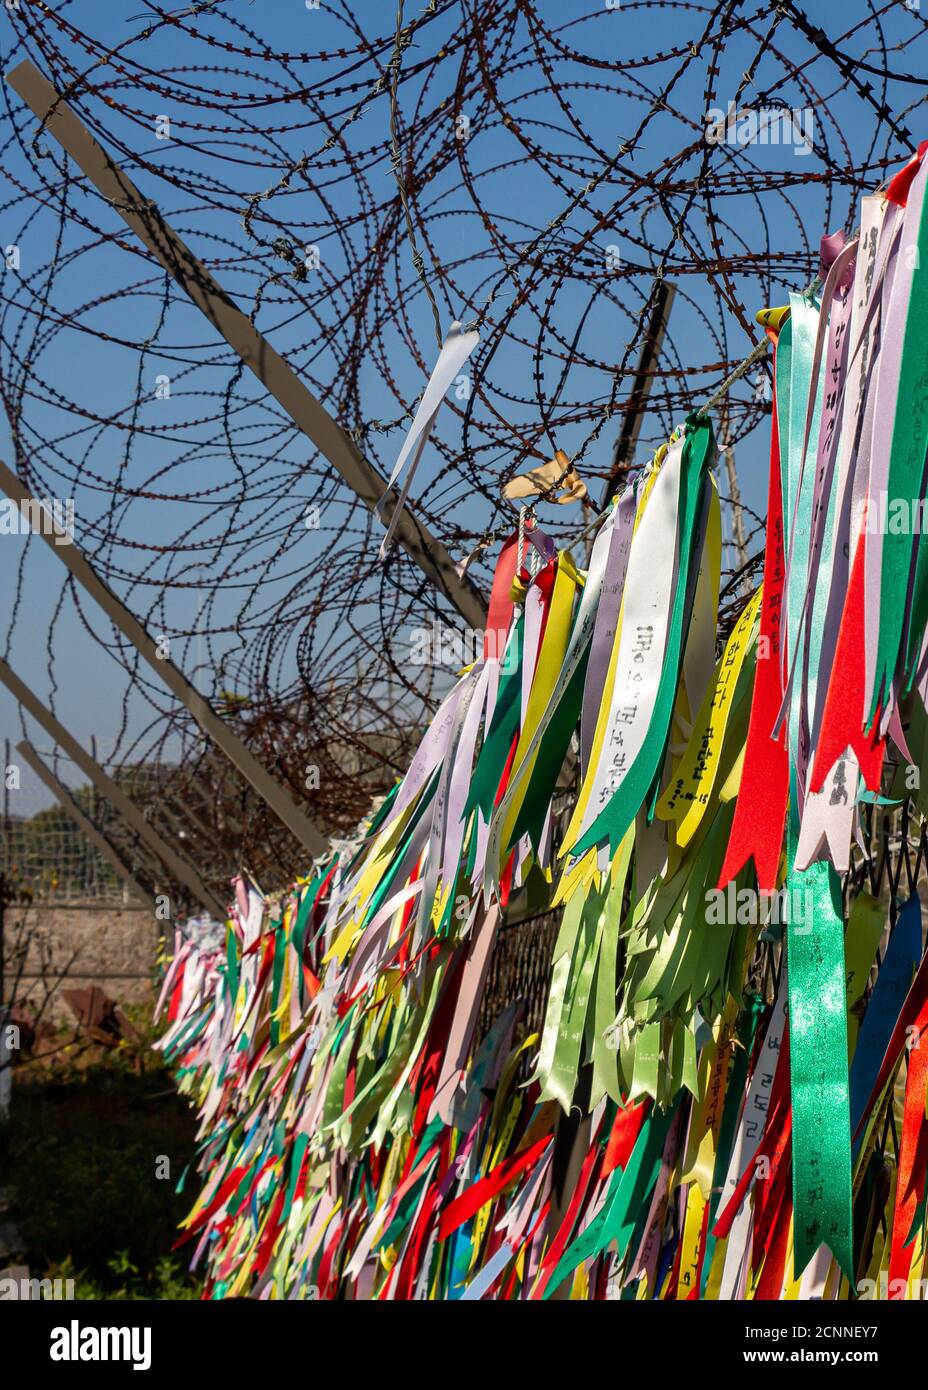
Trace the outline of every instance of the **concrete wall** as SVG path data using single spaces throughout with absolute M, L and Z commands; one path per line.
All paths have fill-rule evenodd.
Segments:
M 50 994 L 43 1018 L 54 1022 L 73 1021 L 73 1015 L 59 991 L 63 988 L 98 985 L 120 1005 L 153 1003 L 155 996 L 155 964 L 158 941 L 165 924 L 155 921 L 150 907 L 115 905 L 111 902 L 6 907 L 4 929 L 7 995 L 20 975 L 15 994 L 17 1002 L 27 1002 L 34 1010 Z M 16 961 L 24 963 L 21 974 Z

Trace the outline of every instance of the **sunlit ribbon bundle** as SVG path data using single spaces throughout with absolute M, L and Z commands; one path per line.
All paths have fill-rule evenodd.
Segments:
M 879 194 L 864 200 L 859 235 L 824 239 L 819 287 L 762 316 L 775 356 L 764 580 L 727 634 L 717 632 L 722 532 L 709 418 L 694 414 L 601 519 L 585 570 L 533 525 L 503 544 L 496 568 L 482 658 L 462 673 L 430 724 L 408 771 L 352 841 L 274 903 L 240 881 L 224 943 L 179 932 L 160 1002 L 169 1024 L 161 1046 L 200 1112 L 202 1188 L 185 1230 L 210 1296 L 413 1298 L 642 1298 L 920 1297 L 928 1271 L 926 1231 L 928 977 L 918 896 L 885 907 L 863 892 L 842 903 L 842 880 L 871 808 L 912 796 L 919 808 L 928 742 L 928 545 L 920 530 L 928 425 L 927 147 Z M 517 1042 L 521 1003 L 512 999 L 482 1036 L 476 1031 L 492 953 L 510 899 L 523 890 L 562 911 L 542 1033 Z M 563 1121 L 573 1105 L 588 1118 L 575 1135 Z M 455 332 L 452 366 L 470 349 Z

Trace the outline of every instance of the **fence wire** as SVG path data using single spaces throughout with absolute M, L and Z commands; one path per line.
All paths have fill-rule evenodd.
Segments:
M 565 449 L 597 501 L 608 483 L 656 285 L 666 278 L 678 289 L 662 354 L 650 378 L 646 417 L 633 467 L 724 379 L 758 336 L 753 312 L 813 277 L 821 234 L 855 225 L 858 201 L 909 154 L 924 97 L 925 18 L 898 0 L 832 7 L 815 23 L 792 0 L 626 0 L 566 7 L 557 0 L 440 0 L 396 7 L 211 0 L 179 8 L 141 0 L 137 11 L 76 0 L 6 9 L 4 68 L 29 57 L 380 470 L 388 475 L 436 355 L 434 317 L 479 325 L 481 343 L 442 409 L 412 494 L 412 508 L 459 561 L 514 525 L 504 482 Z M 74 502 L 74 536 L 103 576 L 279 780 L 325 830 L 350 828 L 405 765 L 452 673 L 440 660 L 417 666 L 410 654 L 423 623 L 460 634 L 461 622 L 402 551 L 379 563 L 381 528 L 6 85 L 4 91 L 0 388 L 16 468 L 36 496 Z M 243 863 L 269 889 L 306 868 L 302 851 L 101 616 L 37 542 L 2 538 L 6 658 L 46 643 L 44 698 L 70 723 L 75 656 L 112 690 L 112 764 L 160 786 L 152 814 L 165 835 L 184 833 L 202 872 L 220 887 Z M 724 411 L 727 601 L 734 604 L 761 557 L 760 444 L 771 406 L 764 364 L 733 387 Z M 562 543 L 590 522 L 593 510 L 541 505 L 540 522 Z M 753 116 L 756 138 L 741 139 L 738 126 L 707 125 L 713 112 Z M 486 593 L 495 549 L 487 545 L 468 571 Z

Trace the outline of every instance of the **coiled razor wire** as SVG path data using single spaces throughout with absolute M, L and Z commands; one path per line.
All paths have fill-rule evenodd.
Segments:
M 426 4 L 221 0 L 180 5 L 19 2 L 5 11 L 5 70 L 28 56 L 383 473 L 389 473 L 436 356 L 436 328 L 457 319 L 480 329 L 480 344 L 441 410 L 410 504 L 457 560 L 486 592 L 497 539 L 516 525 L 503 483 L 564 449 L 597 501 L 606 486 L 644 332 L 662 278 L 678 289 L 667 334 L 652 376 L 635 466 L 726 378 L 759 338 L 753 313 L 815 276 L 821 235 L 855 225 L 858 202 L 909 155 L 924 127 L 925 17 L 901 0 L 829 7 L 827 33 L 796 4 L 724 0 L 585 0 L 431 0 Z M 402 551 L 379 563 L 381 528 L 6 86 L 4 90 L 0 384 L 14 464 L 37 497 L 73 499 L 75 537 L 104 577 L 317 822 L 336 832 L 350 828 L 404 767 L 454 669 L 444 659 L 413 665 L 417 628 L 464 665 L 476 642 Z M 81 593 L 34 543 L 2 550 L 8 660 L 46 642 L 47 698 L 65 724 L 89 678 L 119 691 L 106 729 L 116 766 L 143 769 L 147 811 L 168 835 L 181 814 L 200 864 L 218 882 L 244 863 L 268 887 L 305 868 L 300 850 Z M 733 385 L 725 401 L 725 442 L 740 459 L 739 531 L 727 516 L 725 612 L 734 612 L 762 550 L 763 424 L 770 411 L 769 367 L 762 362 Z M 588 527 L 594 511 L 538 503 L 539 522 L 561 543 Z M 742 114 L 755 118 L 753 139 L 738 136 Z

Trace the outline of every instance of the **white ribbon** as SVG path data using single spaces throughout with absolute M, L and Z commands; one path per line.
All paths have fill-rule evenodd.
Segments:
M 684 443 L 682 439 L 671 446 L 656 479 L 632 543 L 627 577 L 618 654 L 605 739 L 577 839 L 581 838 L 623 782 L 644 743 L 649 727 L 663 666 L 677 567 L 680 478 Z
M 387 488 L 376 509 L 379 515 L 405 464 L 411 457 L 411 462 L 402 486 L 397 503 L 379 550 L 380 560 L 385 558 L 425 446 L 446 392 L 479 341 L 479 334 L 475 331 L 464 332 L 459 322 L 454 320 L 445 338 L 439 356 L 387 484 Z

